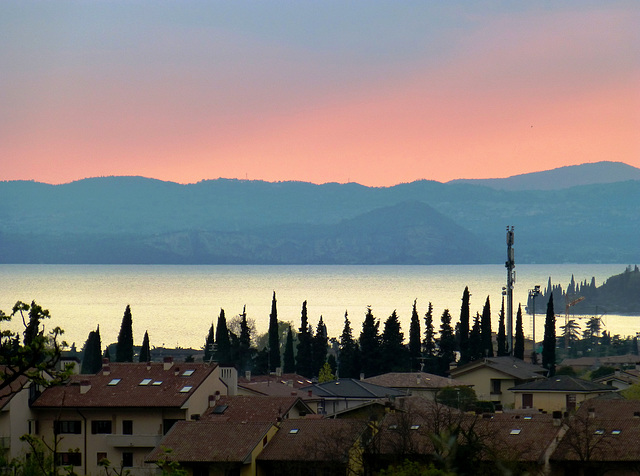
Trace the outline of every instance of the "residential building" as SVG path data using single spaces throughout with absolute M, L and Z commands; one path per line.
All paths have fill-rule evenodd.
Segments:
M 20 440 L 21 436 L 30 432 L 34 424 L 34 418 L 31 410 L 29 406 L 29 400 L 33 397 L 31 384 L 26 376 L 21 376 L 6 387 L 0 390 L 0 451 L 6 460 L 9 460 L 20 456 L 28 449 L 28 445 Z
M 397 390 L 401 392 L 405 395 L 414 396 L 421 396 L 431 400 L 435 400 L 437 392 L 446 387 L 459 386 L 466 386 L 467 384 L 462 381 L 423 372 L 392 372 L 364 379 L 363 381 L 369 383 Z

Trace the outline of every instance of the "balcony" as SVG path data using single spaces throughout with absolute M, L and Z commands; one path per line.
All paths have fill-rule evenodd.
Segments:
M 153 448 L 158 445 L 163 435 L 107 435 L 106 440 L 107 444 L 113 447 L 120 448 Z

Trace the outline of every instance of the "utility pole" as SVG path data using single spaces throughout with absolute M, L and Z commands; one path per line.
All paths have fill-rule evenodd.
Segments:
M 513 290 L 515 282 L 515 265 L 513 245 L 514 243 L 514 227 L 506 226 L 507 260 L 504 265 L 507 269 L 507 279 L 506 288 L 502 291 L 506 291 L 507 301 L 507 343 L 509 355 L 513 356 Z

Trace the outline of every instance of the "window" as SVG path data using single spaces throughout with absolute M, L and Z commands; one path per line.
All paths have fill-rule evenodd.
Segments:
M 60 420 L 54 422 L 54 434 L 81 434 L 81 420 Z
M 491 379 L 491 394 L 501 394 L 501 380 L 499 379 Z
M 93 420 L 91 423 L 92 434 L 112 434 L 112 424 L 111 420 Z
M 118 384 L 121 380 L 120 378 L 114 378 L 106 385 L 110 386 L 114 386 Z
M 65 453 L 57 453 L 57 462 L 59 466 L 81 466 L 82 462 L 82 457 L 81 453 L 77 452 L 67 452 Z
M 621 431 L 622 430 L 616 429 L 615 429 L 611 431 L 611 435 L 620 435 Z
M 223 414 L 226 410 L 228 407 L 228 405 L 224 404 L 220 405 L 216 405 L 212 411 L 213 414 Z
M 152 381 L 154 382 L 150 385 L 157 386 L 158 386 L 162 384 L 164 382 L 161 380 L 159 381 Z
M 533 394 L 529 393 L 523 393 L 522 396 L 522 408 L 533 408 Z
M 293 429 L 290 429 L 289 433 L 292 434 L 297 434 L 299 431 L 299 429 L 295 428 L 291 428 Z
M 420 425 L 411 425 L 410 429 L 413 430 L 418 430 L 420 427 Z
M 209 476 L 209 468 L 206 466 L 194 466 L 193 469 L 193 476 Z
M 133 467 L 133 453 L 131 452 L 123 452 L 122 455 L 122 466 L 125 467 Z
M 166 435 L 167 433 L 174 424 L 178 421 L 181 421 L 178 419 L 164 419 L 163 422 L 163 434 Z
M 186 376 L 185 377 L 193 375 L 193 374 L 195 370 L 191 369 L 187 370 L 185 370 L 182 375 L 182 376 Z
M 99 464 L 100 464 L 101 461 L 107 459 L 107 453 L 105 452 L 97 452 L 96 457 L 96 463 Z
M 513 429 L 510 431 L 510 435 L 519 435 L 521 431 L 521 429 Z
M 152 381 L 152 379 L 148 378 L 144 378 L 139 384 L 139 385 L 144 386 L 149 385 Z
M 190 386 L 184 386 L 184 387 L 180 389 L 180 393 L 188 393 L 194 387 Z
M 595 435 L 603 435 L 604 433 L 604 429 L 596 429 L 594 432 Z
M 131 420 L 123 420 L 122 423 L 122 434 L 125 435 L 132 435 L 133 433 L 133 421 Z

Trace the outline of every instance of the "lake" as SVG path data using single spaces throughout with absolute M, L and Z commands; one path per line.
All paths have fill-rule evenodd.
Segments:
M 464 287 L 468 286 L 471 293 L 471 315 L 481 311 L 488 295 L 492 306 L 492 330 L 497 330 L 502 288 L 506 282 L 506 268 L 502 265 L 388 266 L 234 266 L 218 265 L 184 266 L 150 265 L 0 265 L 0 309 L 9 314 L 15 301 L 36 302 L 51 312 L 52 318 L 45 325 L 63 327 L 66 341 L 82 347 L 90 331 L 99 324 L 103 345 L 116 341 L 125 307 L 129 304 L 132 310 L 135 345 L 140 345 L 146 330 L 153 346 L 201 348 L 211 323 L 216 321 L 222 307 L 228 319 L 241 313 L 245 304 L 248 317 L 254 319 L 257 331 L 263 333 L 267 331 L 273 290 L 276 294 L 279 320 L 289 321 L 299 328 L 302 302 L 307 299 L 309 321 L 315 327 L 321 314 L 331 337 L 340 337 L 347 310 L 355 338 L 359 335 L 367 306 L 371 306 L 375 316 L 383 322 L 395 308 L 400 318 L 403 331 L 407 339 L 413 302 L 416 298 L 421 322 L 430 301 L 434 306 L 434 327 L 439 328 L 440 316 L 446 307 L 451 311 L 454 323 L 458 320 Z M 624 272 L 625 264 L 564 264 L 559 265 L 516 265 L 516 282 L 514 292 L 514 321 L 518 303 L 526 304 L 528 292 L 535 284 L 545 288 L 549 278 L 566 288 L 573 274 L 577 283 L 595 277 L 599 286 L 609 277 Z M 613 334 L 633 335 L 640 330 L 640 317 L 604 315 L 605 329 Z M 539 299 L 536 305 L 536 338 L 542 340 L 546 303 Z M 524 330 L 528 337 L 532 331 L 531 316 L 524 316 Z M 557 315 L 558 327 L 564 323 L 564 316 Z

